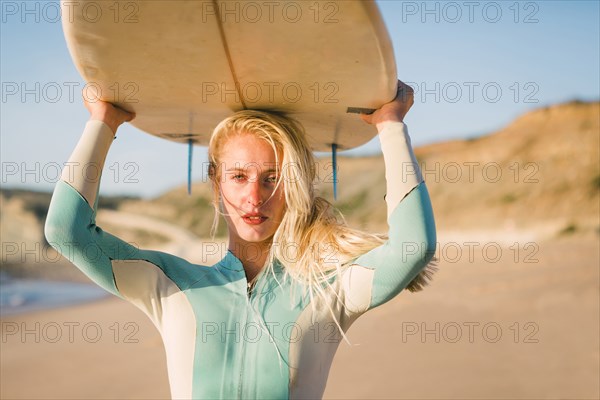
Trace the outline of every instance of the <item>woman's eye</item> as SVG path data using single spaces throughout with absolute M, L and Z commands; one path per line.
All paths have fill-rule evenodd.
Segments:
M 241 174 L 237 174 L 232 176 L 232 179 L 236 181 L 241 181 L 245 179 L 245 176 Z
M 269 176 L 266 180 L 267 182 L 272 183 L 276 183 L 277 181 L 277 176 Z

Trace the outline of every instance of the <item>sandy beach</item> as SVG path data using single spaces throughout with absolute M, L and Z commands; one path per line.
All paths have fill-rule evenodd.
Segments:
M 349 337 L 354 345 L 341 344 L 331 370 L 325 397 L 329 399 L 542 399 L 596 399 L 600 397 L 599 288 L 600 251 L 598 236 L 583 238 L 572 237 L 505 247 L 460 247 L 449 242 L 439 245 L 440 269 L 433 284 L 423 292 L 415 294 L 405 292 L 388 303 L 362 316 L 350 329 Z M 1 322 L 0 396 L 4 399 L 163 399 L 169 397 L 164 352 L 158 332 L 147 318 L 133 306 L 114 297 L 104 300 L 41 312 L 4 317 Z

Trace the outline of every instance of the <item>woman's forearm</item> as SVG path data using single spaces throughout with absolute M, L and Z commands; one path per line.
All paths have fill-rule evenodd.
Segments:
M 61 179 L 69 184 L 81 194 L 92 208 L 93 208 L 98 192 L 98 188 L 101 175 L 107 154 L 115 136 L 111 128 L 106 124 L 99 120 L 89 120 L 86 124 L 83 132 L 65 167 L 62 172 Z
M 385 164 L 386 184 L 386 200 L 388 213 L 387 214 L 388 218 L 403 198 L 423 180 L 419 165 L 413 151 L 410 138 L 408 134 L 407 126 L 401 122 L 390 121 L 385 123 L 380 131 L 379 136 Z

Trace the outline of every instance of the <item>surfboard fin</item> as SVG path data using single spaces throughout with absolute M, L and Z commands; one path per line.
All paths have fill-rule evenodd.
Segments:
M 191 185 L 192 165 L 192 164 L 193 142 L 192 138 L 188 139 L 188 158 L 187 189 L 188 195 L 191 195 Z
M 336 143 L 332 143 L 332 158 L 333 180 L 333 194 L 334 200 L 337 200 L 337 145 Z

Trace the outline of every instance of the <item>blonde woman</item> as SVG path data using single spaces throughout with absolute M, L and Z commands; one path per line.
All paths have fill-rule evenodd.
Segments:
M 216 213 L 225 216 L 229 234 L 229 251 L 216 266 L 196 265 L 167 253 L 138 249 L 104 231 L 95 224 L 99 179 L 89 181 L 81 169 L 92 162 L 101 168 L 119 125 L 135 117 L 105 102 L 85 103 L 92 115 L 69 161 L 76 169 L 64 174 L 56 186 L 48 214 L 45 231 L 47 239 L 70 260 L 100 286 L 139 307 L 152 320 L 162 336 L 166 352 L 172 398 L 322 398 L 335 350 L 352 323 L 363 313 L 386 302 L 406 288 L 419 291 L 430 276 L 436 239 L 434 219 L 428 192 L 413 153 L 403 119 L 412 104 L 412 89 L 399 81 L 397 98 L 370 115 L 361 115 L 365 121 L 378 127 L 386 169 L 389 234 L 385 236 L 370 234 L 348 227 L 329 202 L 316 196 L 314 188 L 314 160 L 301 128 L 287 117 L 256 111 L 240 111 L 218 124 L 209 144 L 210 171 Z

